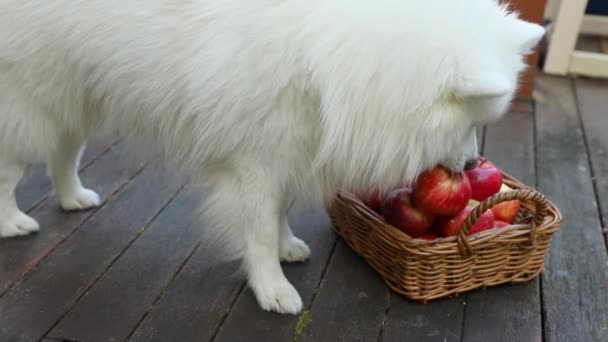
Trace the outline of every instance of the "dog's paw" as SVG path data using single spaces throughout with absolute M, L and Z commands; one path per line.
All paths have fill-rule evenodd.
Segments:
M 29 216 L 18 210 L 15 210 L 9 213 L 3 214 L 0 217 L 0 238 L 12 237 L 17 236 L 26 235 L 38 231 L 40 227 L 37 221 Z
M 99 195 L 95 192 L 91 190 L 84 188 L 79 188 L 71 194 L 64 196 L 60 199 L 61 205 L 63 209 L 68 211 L 79 210 L 84 210 L 99 206 L 101 202 Z
M 280 240 L 280 261 L 291 263 L 292 262 L 304 262 L 309 258 L 310 254 L 310 249 L 305 242 L 298 238 L 294 237 L 289 237 L 291 238 Z
M 262 284 L 251 284 L 253 290 L 259 305 L 263 310 L 276 312 L 283 314 L 290 314 L 295 315 L 301 312 L 303 305 L 302 301 L 296 289 L 284 278 L 281 280 L 276 279 L 273 281 L 269 281 Z

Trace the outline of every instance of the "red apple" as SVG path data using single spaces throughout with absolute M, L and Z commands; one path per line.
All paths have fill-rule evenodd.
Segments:
M 363 190 L 360 189 L 356 190 L 352 190 L 351 193 L 363 202 L 363 204 L 376 213 L 380 213 L 382 204 L 382 199 L 379 192 L 376 190 Z
M 498 204 L 491 208 L 491 210 L 494 215 L 495 219 L 509 223 L 513 223 L 519 211 L 522 203 L 518 200 L 512 200 L 510 201 L 502 202 Z
M 382 213 L 388 223 L 401 230 L 412 237 L 416 238 L 426 233 L 430 228 L 433 222 L 434 218 L 422 211 L 414 207 L 409 199 L 410 191 L 406 189 L 401 189 L 390 192 L 382 208 Z
M 505 221 L 495 220 L 494 224 L 494 228 L 504 228 L 511 225 L 509 224 L 511 223 L 503 222 Z
M 440 238 L 436 235 L 434 234 L 424 234 L 418 237 L 419 239 L 428 240 L 432 240 L 430 241 Z
M 372 210 L 378 213 L 381 212 L 382 203 L 382 199 L 378 191 L 375 191 L 362 195 L 359 197 L 366 206 Z
M 452 216 L 458 214 L 467 204 L 471 196 L 471 189 L 468 178 L 462 173 L 453 173 L 442 167 L 438 167 L 423 172 L 416 181 L 413 191 L 413 198 L 414 202 L 419 208 L 428 213 L 441 216 Z
M 499 192 L 502 185 L 502 175 L 499 169 L 492 162 L 485 160 L 479 160 L 476 168 L 465 171 L 465 173 L 470 182 L 471 190 L 471 198 L 479 201 L 483 201 L 489 197 Z
M 491 210 L 487 210 L 487 211 L 483 213 L 473 226 L 471 228 L 469 231 L 469 235 L 472 235 L 479 232 L 494 228 L 495 220 Z
M 453 236 L 457 235 L 463 223 L 474 208 L 467 206 L 459 212 L 456 216 L 442 219 L 438 226 L 441 236 Z M 494 224 L 494 218 L 492 212 L 488 210 L 482 214 L 469 231 L 469 236 L 477 232 L 493 228 Z

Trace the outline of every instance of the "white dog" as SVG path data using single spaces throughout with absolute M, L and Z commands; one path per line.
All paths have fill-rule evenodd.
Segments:
M 155 142 L 188 173 L 210 189 L 202 206 L 204 220 L 215 233 L 230 238 L 232 252 L 241 257 L 252 289 L 262 309 L 294 314 L 302 309 L 302 300 L 282 272 L 280 261 L 306 261 L 311 250 L 291 232 L 284 212 L 294 194 L 316 204 L 329 200 L 339 189 L 369 187 L 386 189 L 403 179 L 414 180 L 420 170 L 441 163 L 459 172 L 476 153 L 475 127 L 495 121 L 506 111 L 525 65 L 524 58 L 544 35 L 544 28 L 524 21 L 491 0 L 0 0 L 0 237 L 28 234 L 39 229 L 38 223 L 17 208 L 13 192 L 26 164 L 35 160 L 48 160 L 51 177 L 63 208 L 70 210 L 90 208 L 101 203 L 97 194 L 81 185 L 77 172 L 80 155 L 87 137 L 105 127 L 117 127 L 142 141 Z

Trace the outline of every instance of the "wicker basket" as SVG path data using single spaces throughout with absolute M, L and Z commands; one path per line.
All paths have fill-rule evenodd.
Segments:
M 559 209 L 541 194 L 503 172 L 503 182 L 515 190 L 496 194 L 478 205 L 464 222 L 458 236 L 441 238 L 430 241 L 413 238 L 385 222 L 383 218 L 364 205 L 360 200 L 348 193 L 340 193 L 328 210 L 335 230 L 355 252 L 364 257 L 393 290 L 411 299 L 423 302 L 460 293 L 478 288 L 510 282 L 525 282 L 535 277 L 543 270 L 545 257 L 548 251 L 553 234 L 559 229 L 562 219 Z M 522 205 L 514 224 L 500 229 L 492 229 L 468 236 L 468 229 L 484 211 L 501 202 L 519 198 Z

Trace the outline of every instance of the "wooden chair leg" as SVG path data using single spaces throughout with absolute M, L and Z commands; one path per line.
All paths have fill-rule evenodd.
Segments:
M 547 5 L 545 11 L 545 18 L 553 21 L 556 19 L 559 7 L 560 7 L 562 0 L 547 0 Z
M 544 66 L 544 71 L 551 74 L 566 75 L 568 72 L 571 56 L 574 51 L 579 32 L 583 21 L 588 0 L 569 0 L 560 2 L 556 17 L 554 23 L 553 29 Z

